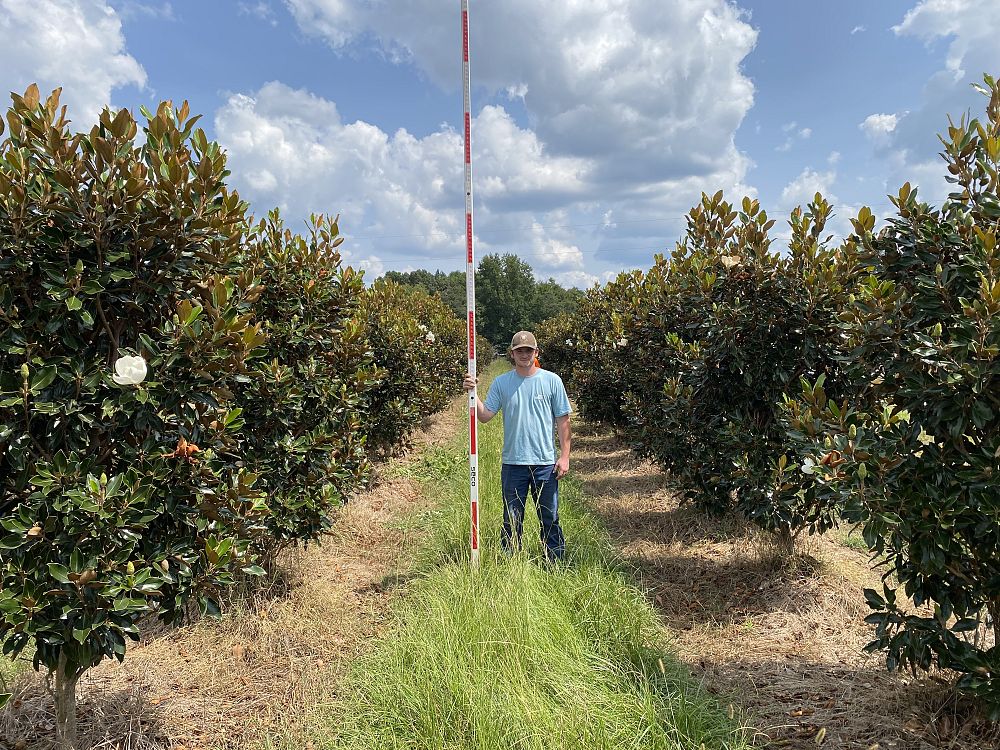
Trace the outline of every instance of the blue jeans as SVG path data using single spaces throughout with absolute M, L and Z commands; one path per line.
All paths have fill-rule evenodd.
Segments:
M 501 482 L 504 505 L 502 545 L 505 550 L 520 549 L 526 501 L 529 491 L 534 499 L 539 519 L 541 537 L 547 560 L 561 560 L 565 554 L 565 540 L 558 518 L 558 483 L 554 465 L 525 465 L 503 464 L 501 468 Z

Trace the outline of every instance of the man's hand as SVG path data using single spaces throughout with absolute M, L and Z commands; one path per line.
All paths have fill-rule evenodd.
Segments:
M 477 385 L 478 381 L 476 377 L 471 374 L 466 374 L 463 383 L 463 387 L 465 391 L 469 391 L 473 389 Z
M 569 456 L 565 457 L 560 457 L 555 464 L 555 468 L 556 478 L 559 479 L 563 478 L 569 471 Z

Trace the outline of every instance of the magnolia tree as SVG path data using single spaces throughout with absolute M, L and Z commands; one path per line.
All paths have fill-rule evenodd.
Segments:
M 670 257 L 658 256 L 650 271 L 624 274 L 603 289 L 590 290 L 582 303 L 574 332 L 568 333 L 560 354 L 573 356 L 571 385 L 585 414 L 612 423 L 638 451 L 672 474 L 690 500 L 715 513 L 735 509 L 772 534 L 787 554 L 801 532 L 823 532 L 837 522 L 838 506 L 828 495 L 812 491 L 813 478 L 789 470 L 799 464 L 779 416 L 784 396 L 804 378 L 824 377 L 832 396 L 845 389 L 839 362 L 845 352 L 836 322 L 864 265 L 864 252 L 854 240 L 836 246 L 823 232 L 832 207 L 819 195 L 805 208 L 790 214 L 791 238 L 787 252 L 774 251 L 769 233 L 774 224 L 757 201 L 745 197 L 739 206 L 727 202 L 721 192 L 703 199 L 689 214 L 687 233 Z
M 559 374 L 568 388 L 573 388 L 574 366 L 576 359 L 577 343 L 575 338 L 577 334 L 573 315 L 563 313 L 545 320 L 534 329 L 540 348 L 540 360 L 544 368 Z
M 853 393 L 840 403 L 827 397 L 815 383 L 806 382 L 799 397 L 788 401 L 784 420 L 803 457 L 799 467 L 831 501 L 845 504 L 847 516 L 863 524 L 864 537 L 886 569 L 881 590 L 866 590 L 876 637 L 868 649 L 886 651 L 889 668 L 929 669 L 934 664 L 960 672 L 959 687 L 981 698 L 993 719 L 1000 719 L 1000 491 L 1000 157 L 1000 86 L 989 76 L 981 90 L 988 98 L 985 120 L 952 124 L 942 139 L 949 180 L 956 188 L 939 210 L 920 202 L 908 183 L 892 198 L 898 213 L 875 235 L 872 221 L 855 221 L 856 236 L 871 255 L 871 272 L 841 316 L 841 334 L 853 353 L 849 363 Z M 931 607 L 930 613 L 914 612 L 905 599 Z
M 361 274 L 343 265 L 337 247 L 343 242 L 337 221 L 314 215 L 305 236 L 291 233 L 276 210 L 253 226 L 240 253 L 241 264 L 259 280 L 263 290 L 252 309 L 266 331 L 266 343 L 255 352 L 251 377 L 236 390 L 242 407 L 247 443 L 246 461 L 261 476 L 260 488 L 265 494 L 269 511 L 264 532 L 254 540 L 265 564 L 271 564 L 279 551 L 288 545 L 318 539 L 332 525 L 332 514 L 366 478 L 368 466 L 364 443 L 366 396 L 384 374 L 376 368 L 359 310 L 365 292 Z
M 557 357 L 572 358 L 572 365 L 564 362 L 562 368 L 570 371 L 569 385 L 573 391 L 583 416 L 609 424 L 618 431 L 626 430 L 629 424 L 625 409 L 626 392 L 622 386 L 625 364 L 624 358 L 630 349 L 624 331 L 626 324 L 641 314 L 639 310 L 646 300 L 639 292 L 645 276 L 641 271 L 621 274 L 616 280 L 602 288 L 596 286 L 588 290 L 579 304 L 574 330 L 568 331 L 559 327 L 555 344 Z M 547 327 L 541 332 L 545 338 L 551 335 Z
M 169 623 L 181 617 L 190 598 L 197 597 L 203 610 L 217 611 L 217 596 L 239 571 L 257 572 L 247 546 L 262 525 L 264 503 L 253 488 L 255 477 L 239 468 L 241 419 L 233 391 L 248 371 L 247 359 L 264 339 L 248 311 L 260 288 L 248 274 L 228 275 L 227 265 L 240 243 L 246 205 L 225 187 L 225 156 L 189 118 L 187 105 L 175 111 L 166 103 L 147 117 L 139 146 L 137 125 L 128 111 L 104 111 L 89 132 L 71 133 L 57 90 L 44 102 L 33 85 L 7 111 L 7 138 L 0 146 L 0 526 L 0 638 L 5 656 L 31 653 L 36 669 L 47 669 L 56 701 L 57 735 L 61 748 L 75 743 L 75 685 L 84 671 L 107 658 L 124 659 L 127 640 L 139 638 L 139 622 L 153 613 Z
M 362 311 L 368 343 L 381 374 L 378 381 L 366 398 L 366 434 L 370 450 L 377 455 L 384 455 L 406 443 L 409 434 L 424 418 L 443 408 L 461 386 L 466 360 L 465 326 L 438 297 L 403 287 L 396 283 L 379 280 L 365 294 Z M 480 340 L 483 355 L 491 353 L 493 349 Z M 486 366 L 490 359 L 477 360 L 478 366 Z

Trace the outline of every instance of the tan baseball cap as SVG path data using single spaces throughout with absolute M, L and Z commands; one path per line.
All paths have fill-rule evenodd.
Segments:
M 538 348 L 536 339 L 532 333 L 527 331 L 520 331 L 513 336 L 510 347 L 512 350 L 521 347 L 530 347 L 534 349 Z

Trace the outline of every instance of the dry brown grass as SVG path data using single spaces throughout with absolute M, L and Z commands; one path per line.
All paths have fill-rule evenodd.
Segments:
M 96 750 L 253 750 L 275 746 L 308 748 L 308 718 L 315 705 L 333 695 L 344 668 L 389 622 L 389 607 L 412 564 L 413 531 L 393 521 L 426 503 L 416 483 L 383 466 L 379 482 L 343 509 L 334 534 L 321 545 L 288 553 L 280 562 L 285 584 L 242 599 L 219 621 L 207 620 L 150 636 L 130 650 L 124 664 L 105 663 L 86 674 L 78 691 L 80 747 Z M 50 748 L 54 725 L 52 702 L 38 676 L 31 672 L 15 680 L 15 701 L 0 713 L 0 747 Z M 414 437 L 415 451 L 393 463 L 408 463 L 422 446 L 439 444 L 454 436 L 464 397 L 445 413 L 427 421 Z
M 987 750 L 1000 747 L 999 733 L 952 693 L 946 673 L 916 678 L 886 672 L 881 657 L 863 653 L 872 631 L 862 620 L 869 613 L 861 588 L 878 586 L 879 577 L 870 568 L 865 554 L 844 544 L 843 533 L 805 540 L 798 555 L 789 561 L 776 557 L 767 537 L 734 516 L 716 520 L 681 504 L 658 468 L 632 458 L 627 448 L 599 427 L 583 423 L 575 436 L 573 468 L 624 558 L 634 565 L 683 659 L 709 690 L 749 712 L 761 733 L 761 744 L 776 748 L 815 748 L 822 728 L 822 747 L 843 748 Z

